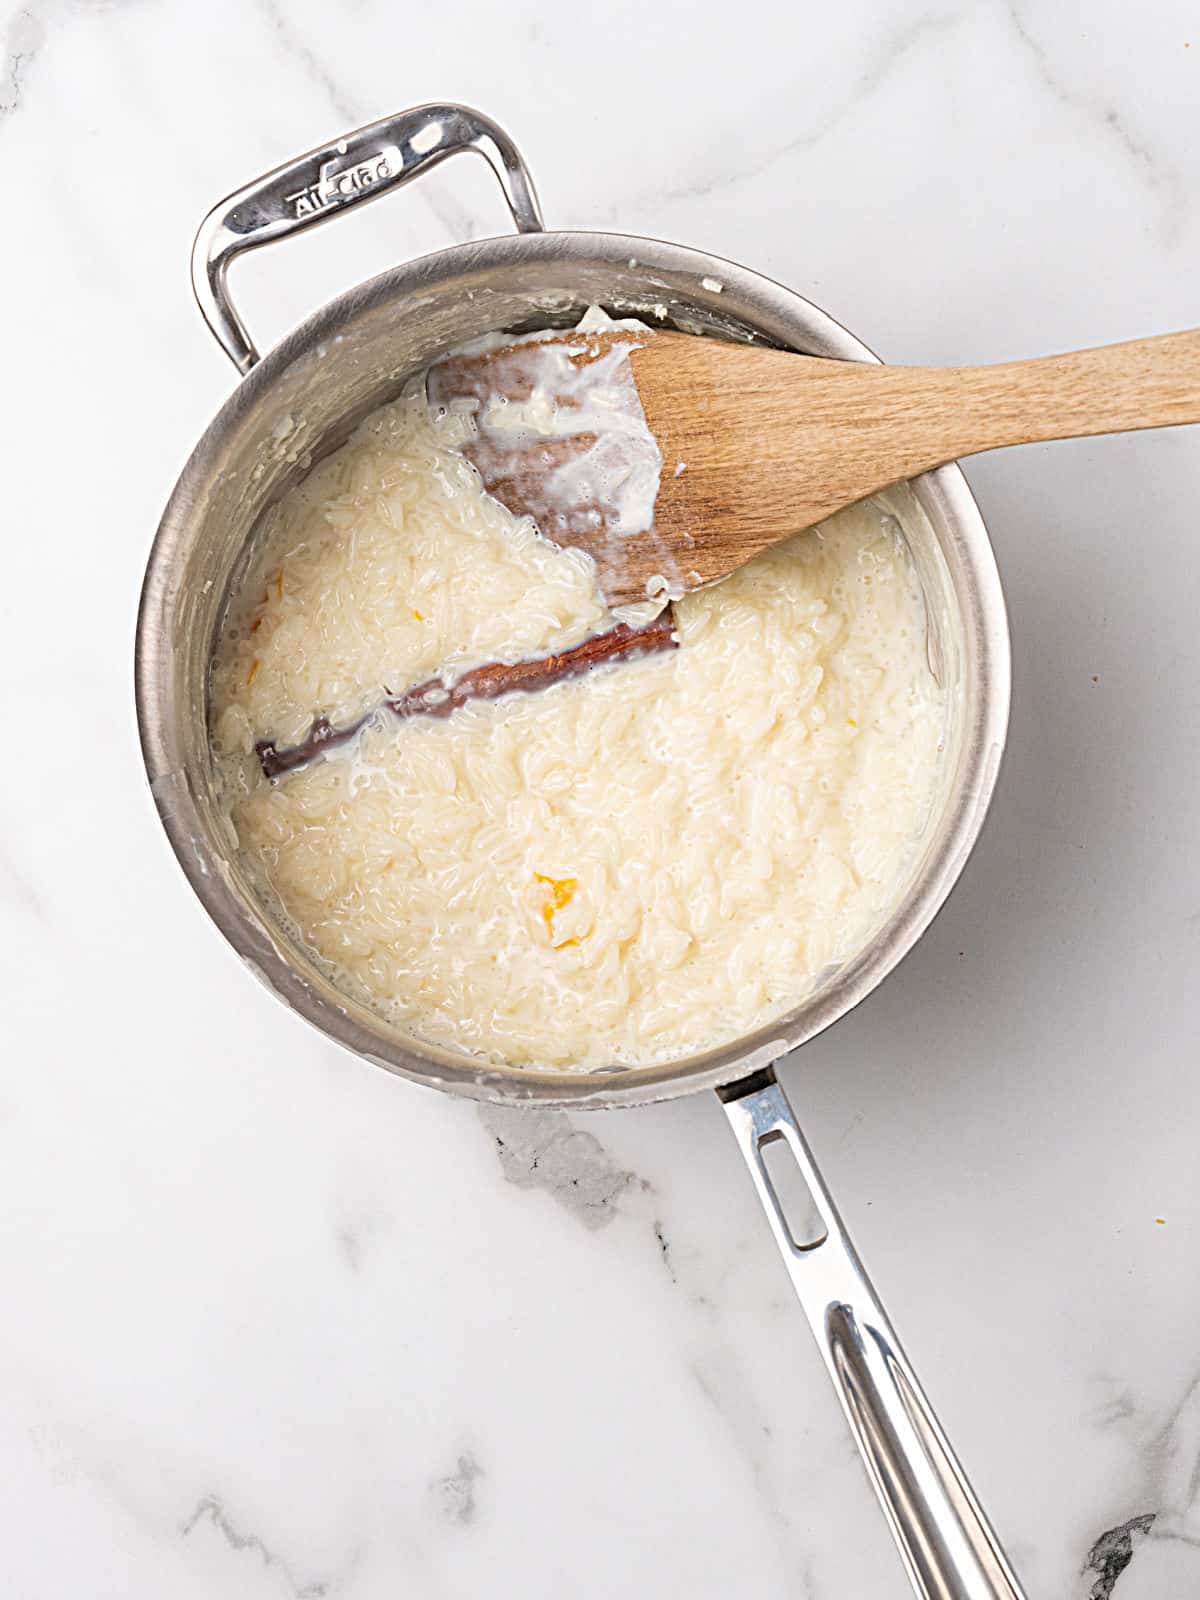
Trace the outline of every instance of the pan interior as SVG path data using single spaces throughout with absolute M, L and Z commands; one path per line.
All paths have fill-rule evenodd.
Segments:
M 925 595 L 930 663 L 947 691 L 948 715 L 941 780 L 922 853 L 887 922 L 853 961 L 828 971 L 794 1011 L 730 1046 L 648 1068 L 611 1068 L 585 1074 L 499 1067 L 401 1035 L 332 984 L 245 872 L 220 801 L 208 735 L 208 669 L 223 609 L 267 512 L 313 464 L 340 446 L 366 415 L 399 393 L 406 380 L 458 344 L 487 332 L 571 324 L 589 304 L 684 331 L 766 342 L 815 354 L 867 360 L 869 352 L 814 307 L 752 273 L 694 252 L 622 236 L 540 235 L 457 248 L 369 282 L 332 303 L 270 354 L 233 395 L 196 449 L 164 517 L 147 577 L 139 629 L 139 708 L 147 763 L 160 811 L 183 865 L 218 924 L 264 981 L 316 1025 L 382 1066 L 479 1097 L 605 1104 L 652 1099 L 731 1079 L 816 1033 L 873 987 L 917 936 L 948 890 L 974 837 L 990 788 L 979 768 L 1007 708 L 1006 655 L 999 720 L 983 716 L 976 563 L 991 556 L 969 494 L 939 473 L 879 498 L 903 531 Z

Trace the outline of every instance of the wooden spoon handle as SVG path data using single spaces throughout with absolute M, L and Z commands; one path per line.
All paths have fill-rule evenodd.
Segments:
M 910 473 L 984 450 L 1024 443 L 1200 422 L 1200 330 L 1191 330 L 1080 351 L 989 366 L 964 368 L 879 368 L 883 388 L 894 387 L 894 397 L 912 417 L 914 458 L 905 469 Z

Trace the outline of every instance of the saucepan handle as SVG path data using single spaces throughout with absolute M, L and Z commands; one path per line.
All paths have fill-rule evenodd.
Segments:
M 518 232 L 541 231 L 543 223 L 532 179 L 515 145 L 500 127 L 479 112 L 457 104 L 426 104 L 368 124 L 263 175 L 222 200 L 202 221 L 192 250 L 192 283 L 201 311 L 218 342 L 243 375 L 260 357 L 227 293 L 228 266 L 236 256 L 317 225 L 350 207 L 378 198 L 456 153 L 471 150 L 484 156 L 498 179 Z
M 722 1091 L 720 1095 L 779 1247 L 902 1556 L 915 1592 L 925 1600 L 1024 1600 L 1022 1590 L 979 1503 L 904 1354 L 854 1248 L 782 1090 L 770 1068 Z M 787 1215 L 763 1156 L 765 1149 L 782 1140 L 806 1185 L 816 1221 L 811 1238 Z

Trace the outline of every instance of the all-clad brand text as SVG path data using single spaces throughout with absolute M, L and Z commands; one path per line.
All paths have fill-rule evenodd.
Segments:
M 313 215 L 338 204 L 398 174 L 403 167 L 399 147 L 387 146 L 360 161 L 341 166 L 336 160 L 323 163 L 317 182 L 285 197 L 296 218 Z

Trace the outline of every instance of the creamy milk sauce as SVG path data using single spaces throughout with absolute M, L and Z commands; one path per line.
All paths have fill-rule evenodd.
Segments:
M 478 436 L 472 414 L 431 409 L 419 387 L 376 414 L 281 502 L 219 644 L 212 677 L 212 728 L 233 824 L 246 865 L 299 939 L 340 985 L 401 1029 L 496 1060 L 577 1068 L 659 1061 L 730 1040 L 796 1004 L 831 966 L 855 956 L 887 915 L 914 869 L 937 792 L 944 699 L 927 666 L 923 599 L 895 522 L 867 503 L 763 555 L 721 584 L 675 603 L 677 648 L 606 666 L 535 692 L 463 704 L 442 719 L 370 717 L 359 735 L 318 760 L 269 782 L 254 752 L 258 741 L 298 744 L 318 717 L 345 728 L 380 702 L 439 676 L 448 684 L 485 662 L 523 660 L 569 649 L 611 626 L 588 556 L 557 548 L 487 495 L 460 450 Z M 640 469 L 606 479 L 603 462 L 585 468 L 624 526 L 643 516 L 648 483 L 663 465 L 645 453 Z M 612 363 L 578 409 L 622 415 L 620 362 Z M 536 382 L 514 424 L 551 439 L 562 421 L 539 407 Z M 480 420 L 503 442 L 514 418 L 485 416 Z M 560 393 L 565 374 L 547 369 L 545 390 Z

